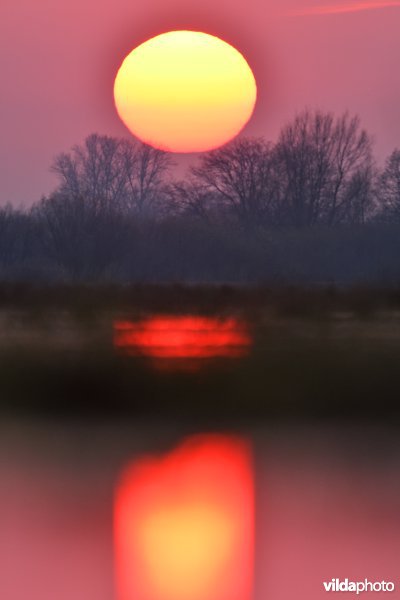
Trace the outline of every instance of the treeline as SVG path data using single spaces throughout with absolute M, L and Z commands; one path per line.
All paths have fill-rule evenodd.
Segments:
M 382 169 L 378 169 L 374 158 L 371 137 L 361 126 L 357 117 L 306 110 L 283 128 L 276 143 L 255 139 L 238 138 L 227 146 L 201 155 L 184 180 L 177 180 L 172 156 L 135 141 L 122 140 L 94 134 L 68 152 L 56 157 L 51 167 L 58 177 L 57 189 L 27 210 L 17 210 L 7 206 L 0 210 L 0 274 L 3 279 L 46 281 L 91 281 L 152 282 L 156 281 L 302 283 L 398 283 L 400 279 L 400 149 L 393 152 Z

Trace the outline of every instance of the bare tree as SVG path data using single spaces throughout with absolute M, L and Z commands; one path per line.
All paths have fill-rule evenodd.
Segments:
M 155 209 L 155 205 L 162 200 L 166 193 L 164 179 L 165 174 L 171 163 L 170 155 L 141 143 L 92 134 L 80 145 L 75 146 L 71 152 L 58 155 L 53 162 L 52 169 L 59 177 L 60 183 L 57 191 L 71 198 L 81 198 L 103 210 L 116 209 L 142 215 L 150 213 Z
M 363 225 L 370 221 L 375 216 L 377 207 L 375 190 L 376 176 L 376 171 L 372 164 L 366 165 L 364 169 L 359 169 L 351 176 L 344 189 L 342 207 L 343 209 L 339 216 L 338 222 L 346 224 Z
M 285 187 L 281 200 L 280 211 L 286 223 L 297 227 L 310 226 L 321 223 L 331 225 L 351 220 L 352 208 L 349 198 L 354 193 L 356 181 L 367 178 L 372 174 L 372 163 L 371 140 L 367 133 L 360 129 L 359 118 L 350 116 L 346 113 L 337 119 L 331 113 L 313 112 L 306 110 L 282 129 L 275 151 L 281 180 Z M 368 187 L 369 181 L 363 181 L 364 188 Z
M 61 270 L 74 280 L 96 279 L 103 275 L 111 266 L 118 264 L 118 260 L 122 258 L 126 238 L 127 218 L 117 210 L 104 210 L 101 204 L 88 202 L 86 197 L 79 195 L 69 195 L 64 192 L 56 192 L 49 197 L 42 199 L 32 210 L 32 216 L 36 222 L 39 235 L 45 256 L 53 260 Z
M 198 181 L 190 177 L 188 180 L 175 182 L 170 189 L 170 198 L 169 205 L 172 213 L 198 218 L 207 223 L 209 223 L 217 218 L 221 211 L 221 203 L 218 194 L 213 190 L 206 187 Z
M 28 216 L 24 213 L 11 207 L 11 205 L 0 207 L 0 266 L 1 274 L 7 276 L 8 272 L 16 267 L 20 268 L 27 257 L 28 251 L 28 242 L 30 225 Z
M 202 203 L 212 201 L 228 208 L 241 224 L 246 226 L 260 224 L 272 218 L 276 196 L 276 183 L 272 146 L 261 139 L 251 139 L 239 138 L 223 148 L 204 154 L 198 166 L 192 169 L 191 190 L 193 194 L 192 203 L 200 198 Z M 187 195 L 187 190 L 183 190 Z
M 170 155 L 164 152 L 142 143 L 133 144 L 132 142 L 121 141 L 121 149 L 126 180 L 126 198 L 129 209 L 134 213 L 143 216 L 156 214 L 163 211 L 163 204 L 167 202 L 169 191 L 169 185 L 165 180 L 165 175 L 173 163 Z
M 395 149 L 387 160 L 384 169 L 379 178 L 378 185 L 378 198 L 381 206 L 382 216 L 385 220 L 400 222 L 400 149 Z
M 42 245 L 47 255 L 55 261 L 61 269 L 74 279 L 97 278 L 119 261 L 126 239 L 126 231 L 135 229 L 133 219 L 154 214 L 158 205 L 165 199 L 167 191 L 164 176 L 171 162 L 167 154 L 141 143 L 93 134 L 86 139 L 82 145 L 74 146 L 70 152 L 61 154 L 55 158 L 51 169 L 59 176 L 59 187 L 50 197 L 42 199 L 33 211 L 40 228 Z

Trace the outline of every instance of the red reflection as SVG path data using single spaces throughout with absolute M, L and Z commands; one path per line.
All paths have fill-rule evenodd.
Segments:
M 244 322 L 234 318 L 223 319 L 192 316 L 155 316 L 135 322 L 129 321 L 115 321 L 114 326 L 114 346 L 125 354 L 133 356 L 139 355 L 156 359 L 201 359 L 221 357 L 241 357 L 247 354 L 252 343 L 251 337 L 247 326 Z
M 249 600 L 252 592 L 254 537 L 254 508 L 252 464 L 250 447 L 243 440 L 221 436 L 195 436 L 168 455 L 160 459 L 149 458 L 134 462 L 124 472 L 116 493 L 115 512 L 115 541 L 118 600 Z

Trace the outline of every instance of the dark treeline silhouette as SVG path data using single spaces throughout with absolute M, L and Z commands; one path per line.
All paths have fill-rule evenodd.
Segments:
M 184 180 L 173 178 L 173 159 L 170 155 L 140 143 L 93 134 L 81 145 L 55 158 L 52 167 L 58 178 L 58 187 L 28 210 L 17 210 L 7 206 L 0 210 L 0 272 L 2 279 L 37 281 L 196 282 L 331 283 L 342 284 L 363 283 L 400 283 L 400 149 L 393 152 L 382 169 L 378 169 L 373 155 L 371 139 L 356 117 L 306 110 L 283 128 L 276 143 L 255 139 L 238 138 L 224 147 L 201 155 Z

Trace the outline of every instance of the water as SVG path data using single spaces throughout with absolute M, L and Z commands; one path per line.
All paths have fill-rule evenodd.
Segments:
M 182 418 L 232 420 L 284 417 L 288 418 L 333 417 L 358 419 L 360 415 L 371 418 L 396 419 L 399 415 L 400 381 L 398 377 L 398 358 L 400 351 L 399 318 L 397 314 L 379 314 L 367 321 L 345 313 L 334 313 L 316 318 L 283 318 L 265 307 L 254 309 L 227 309 L 201 314 L 191 311 L 152 313 L 148 311 L 95 310 L 84 313 L 63 310 L 21 311 L 0 313 L 0 410 L 59 415 L 68 414 L 97 416 L 101 413 L 152 417 L 156 415 L 171 420 Z
M 217 432 L 228 440 L 239 439 L 252 448 L 250 465 L 255 497 L 254 536 L 254 587 L 249 596 L 256 600 L 317 599 L 326 597 L 321 582 L 339 578 L 397 581 L 400 552 L 400 441 L 396 427 L 388 425 L 363 425 L 308 423 L 293 425 L 264 422 L 250 426 Z M 159 423 L 132 419 L 103 421 L 53 420 L 14 417 L 3 419 L 0 429 L 0 599 L 12 600 L 119 600 L 117 559 L 113 528 L 116 492 L 126 468 L 153 454 L 159 460 L 172 454 L 194 431 L 182 425 L 174 427 Z M 390 597 L 400 597 L 400 586 Z
M 318 600 L 326 597 L 323 583 L 335 578 L 359 581 L 396 581 L 400 551 L 400 438 L 398 430 L 398 361 L 400 346 L 396 314 L 367 321 L 335 313 L 322 319 L 279 318 L 264 308 L 252 314 L 247 309 L 208 314 L 109 310 L 81 315 L 60 311 L 0 314 L 0 600 L 126 600 Z

